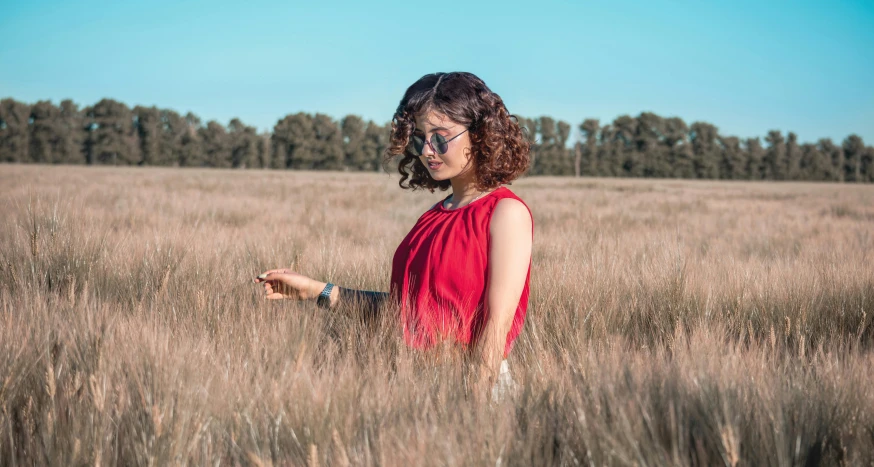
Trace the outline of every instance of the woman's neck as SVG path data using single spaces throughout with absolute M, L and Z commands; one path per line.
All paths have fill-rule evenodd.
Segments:
M 483 192 L 477 188 L 472 177 L 457 177 L 451 180 L 452 192 L 451 205 L 456 206 L 467 204 L 483 193 Z

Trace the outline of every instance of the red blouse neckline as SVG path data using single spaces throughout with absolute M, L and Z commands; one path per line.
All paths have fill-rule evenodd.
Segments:
M 454 212 L 463 210 L 470 206 L 474 204 L 482 201 L 491 196 L 495 193 L 502 189 L 506 189 L 506 186 L 501 186 L 496 189 L 482 197 L 464 206 L 459 207 L 454 209 L 448 209 L 443 206 L 445 202 L 452 194 L 449 195 L 440 201 L 437 206 L 437 210 L 443 212 Z

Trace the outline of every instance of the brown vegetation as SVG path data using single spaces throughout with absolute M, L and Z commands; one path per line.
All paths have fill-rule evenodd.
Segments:
M 356 288 L 386 291 L 393 250 L 421 213 L 446 193 L 403 193 L 390 175 L 184 169 L 0 166 L 0 458 L 5 464 L 35 464 L 472 465 L 765 465 L 868 464 L 874 461 L 874 234 L 874 187 L 859 185 L 600 179 L 528 177 L 510 187 L 529 204 L 536 218 L 529 318 L 509 360 L 522 391 L 510 400 L 489 406 L 466 399 L 453 359 L 432 359 L 404 348 L 389 315 L 372 325 L 345 314 L 327 314 L 310 303 L 267 302 L 250 279 L 266 268 L 289 265 L 313 277 Z

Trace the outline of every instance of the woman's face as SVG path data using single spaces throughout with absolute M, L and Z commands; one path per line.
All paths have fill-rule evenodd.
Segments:
M 460 134 L 458 137 L 448 142 L 448 151 L 443 154 L 438 154 L 432 149 L 430 144 L 425 144 L 422 153 L 419 157 L 420 161 L 428 170 L 431 177 L 435 180 L 446 180 L 473 173 L 471 159 L 471 143 L 466 126 L 452 121 L 444 115 L 434 111 L 430 111 L 425 115 L 421 115 L 416 118 L 416 129 L 414 133 L 430 142 L 433 134 L 438 133 L 448 140 Z

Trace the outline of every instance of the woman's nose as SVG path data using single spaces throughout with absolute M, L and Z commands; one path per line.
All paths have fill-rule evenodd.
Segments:
M 425 143 L 422 149 L 422 155 L 425 156 L 429 155 L 429 150 L 431 154 L 436 154 L 436 152 L 432 146 L 431 147 L 431 143 L 429 140 L 425 140 Z

